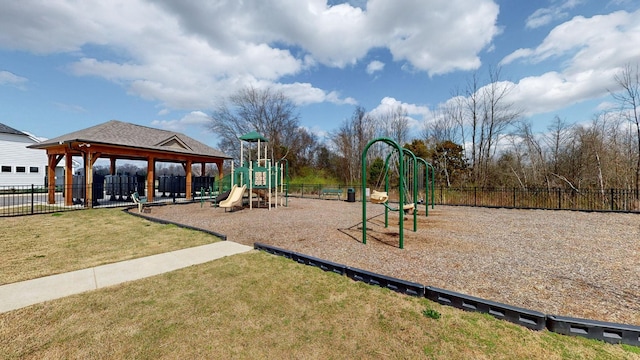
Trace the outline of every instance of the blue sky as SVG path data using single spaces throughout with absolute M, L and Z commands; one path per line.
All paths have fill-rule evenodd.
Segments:
M 415 135 L 433 116 L 434 111 L 447 102 L 455 88 L 462 88 L 475 72 L 485 85 L 489 67 L 501 66 L 501 77 L 515 85 L 509 100 L 524 111 L 536 130 L 543 131 L 556 114 L 569 123 L 586 121 L 611 102 L 607 89 L 615 89 L 614 74 L 625 65 L 640 63 L 640 2 L 629 0 L 541 0 L 537 1 L 481 0 L 356 0 L 352 1 L 300 0 L 224 0 L 203 2 L 126 0 L 99 1 L 27 0 L 3 2 L 0 18 L 0 123 L 49 139 L 113 119 L 181 132 L 215 147 L 218 139 L 206 129 L 209 114 L 218 102 L 244 86 L 269 87 L 281 90 L 299 106 L 301 124 L 321 137 L 338 128 L 357 104 L 374 113 L 402 104 L 408 112 Z

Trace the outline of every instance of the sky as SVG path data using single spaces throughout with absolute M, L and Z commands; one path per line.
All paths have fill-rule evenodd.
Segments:
M 640 63 L 640 2 L 633 0 L 351 0 L 220 0 L 198 1 L 164 0 L 40 0 L 0 0 L 0 123 L 45 138 L 52 138 L 114 119 L 183 133 L 215 148 L 219 139 L 207 127 L 212 111 L 223 100 L 246 86 L 280 90 L 297 105 L 302 125 L 323 140 L 360 106 L 373 114 L 402 105 L 410 117 L 413 134 L 419 134 L 423 125 L 433 119 L 434 112 L 451 98 L 456 89 L 463 89 L 474 73 L 486 86 L 490 69 L 500 69 L 501 79 L 514 85 L 508 98 L 540 132 L 557 116 L 569 123 L 589 121 L 598 112 L 612 105 L 609 91 L 617 88 L 613 77 L 626 65 Z

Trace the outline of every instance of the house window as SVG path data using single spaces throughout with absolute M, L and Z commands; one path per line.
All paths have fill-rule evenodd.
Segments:
M 17 166 L 16 169 L 16 173 L 25 173 L 26 171 L 26 167 L 24 166 Z
M 11 166 L 1 166 L 1 172 L 6 173 L 8 172 L 9 174 L 11 171 Z
M 29 168 L 29 172 L 32 173 L 39 173 L 39 169 L 40 168 L 36 167 L 33 166 Z

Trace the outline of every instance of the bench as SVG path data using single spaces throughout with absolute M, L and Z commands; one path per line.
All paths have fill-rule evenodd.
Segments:
M 320 197 L 323 198 L 328 195 L 338 196 L 338 199 L 341 199 L 342 191 L 342 189 L 328 188 L 324 188 L 326 189 L 322 189 L 320 193 Z
M 142 213 L 143 211 L 144 206 L 147 204 L 147 198 L 143 197 L 143 198 L 140 197 L 137 191 L 132 194 L 132 199 L 134 203 L 138 206 L 139 213 Z

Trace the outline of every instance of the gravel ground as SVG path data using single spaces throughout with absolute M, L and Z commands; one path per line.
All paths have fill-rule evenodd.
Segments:
M 424 217 L 424 206 L 420 207 L 417 232 L 413 232 L 413 217 L 409 216 L 405 222 L 404 250 L 398 247 L 398 213 L 390 213 L 390 227 L 384 228 L 384 206 L 369 204 L 367 209 L 367 244 L 362 244 L 362 204 L 341 201 L 289 198 L 289 206 L 272 209 L 246 209 L 230 212 L 204 204 L 181 204 L 152 207 L 145 215 L 211 230 L 228 235 L 228 240 L 252 246 L 256 241 L 374 272 L 550 314 L 640 325 L 640 214 L 595 213 L 542 210 L 524 210 L 439 206 L 429 210 L 429 217 Z

